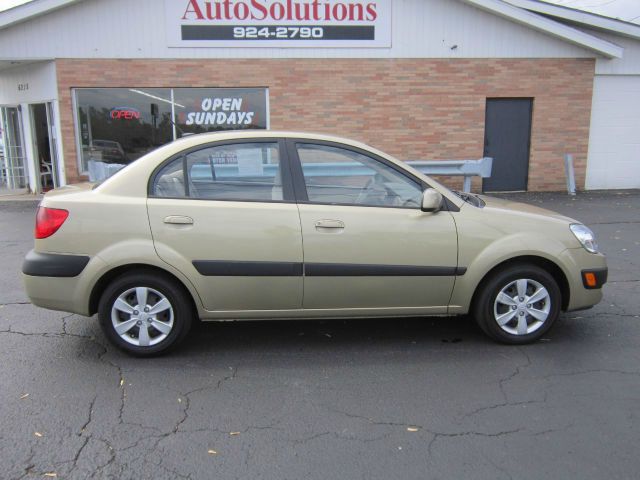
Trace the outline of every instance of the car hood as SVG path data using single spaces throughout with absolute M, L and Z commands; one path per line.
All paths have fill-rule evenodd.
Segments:
M 485 208 L 489 208 L 509 212 L 532 215 L 540 217 L 550 218 L 568 223 L 581 223 L 574 219 L 563 215 L 553 211 L 532 205 L 489 196 L 479 195 L 479 196 L 486 204 Z

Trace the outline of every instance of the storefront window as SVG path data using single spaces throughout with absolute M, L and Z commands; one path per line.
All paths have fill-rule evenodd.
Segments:
M 80 154 L 80 167 L 82 172 L 89 171 L 89 161 L 123 165 L 128 164 L 152 150 L 186 134 L 190 134 L 222 130 L 255 129 L 268 128 L 267 93 L 265 88 L 83 88 L 75 89 L 76 115 L 76 133 Z
M 79 144 L 81 148 L 81 169 L 87 172 L 89 160 L 113 164 L 128 164 L 153 149 L 173 140 L 171 117 L 171 89 L 146 89 L 109 88 L 105 89 L 76 89 L 77 118 L 79 133 Z

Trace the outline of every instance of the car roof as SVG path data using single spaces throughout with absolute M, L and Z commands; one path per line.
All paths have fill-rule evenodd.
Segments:
M 100 185 L 96 190 L 109 194 L 123 194 L 147 198 L 147 181 L 140 182 L 140 178 L 149 178 L 153 170 L 165 160 L 186 150 L 213 143 L 246 139 L 271 139 L 292 138 L 305 140 L 333 142 L 354 147 L 379 156 L 411 172 L 417 177 L 427 177 L 409 165 L 386 153 L 364 143 L 346 138 L 328 134 L 293 131 L 267 130 L 250 129 L 246 130 L 225 131 L 202 133 L 189 135 L 164 145 L 133 162 Z M 446 197 L 459 206 L 464 202 L 450 193 Z M 434 179 L 429 179 L 429 183 L 440 185 Z
M 279 130 L 247 129 L 249 130 L 231 130 L 193 134 L 187 135 L 173 142 L 174 144 L 183 143 L 186 148 L 186 144 L 197 145 L 206 143 L 219 141 L 252 138 L 295 138 L 333 142 L 356 146 L 371 149 L 369 145 L 350 139 L 328 134 L 295 131 Z
M 212 132 L 188 135 L 164 145 L 133 162 L 129 166 L 108 179 L 98 187 L 98 191 L 130 194 L 139 188 L 139 178 L 147 178 L 160 162 L 184 151 L 213 143 L 238 140 L 271 139 L 293 138 L 305 140 L 333 142 L 365 150 L 396 163 L 400 163 L 398 160 L 383 152 L 363 143 L 349 139 L 328 134 L 290 131 L 249 129 L 251 130 L 243 130 Z M 146 186 L 143 193 L 146 197 Z M 413 172 L 420 176 L 420 172 Z M 403 167 L 411 169 L 408 165 Z

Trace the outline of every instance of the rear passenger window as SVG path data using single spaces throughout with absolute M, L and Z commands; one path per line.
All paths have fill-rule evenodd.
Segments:
M 153 196 L 173 198 L 178 198 L 185 197 L 183 158 L 181 157 L 164 166 L 156 176 L 153 187 Z
M 189 153 L 164 167 L 156 177 L 153 191 L 156 196 L 167 197 L 185 197 L 198 199 L 252 201 L 283 201 L 283 191 L 280 170 L 278 143 L 247 143 L 211 147 Z M 185 183 L 185 172 L 187 179 Z

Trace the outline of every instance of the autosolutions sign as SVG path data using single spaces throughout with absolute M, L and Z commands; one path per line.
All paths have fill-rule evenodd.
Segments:
M 165 0 L 167 39 L 169 47 L 306 47 L 324 48 L 331 47 L 372 47 L 383 48 L 391 46 L 391 0 Z

